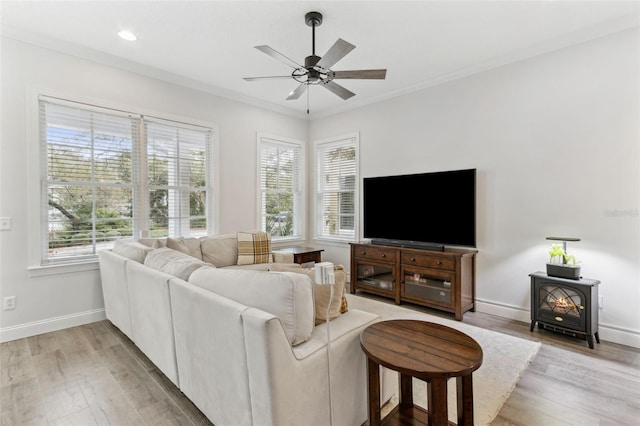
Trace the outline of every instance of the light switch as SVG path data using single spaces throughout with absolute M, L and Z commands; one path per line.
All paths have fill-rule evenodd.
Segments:
M 10 230 L 11 228 L 11 218 L 9 217 L 0 217 L 0 230 Z

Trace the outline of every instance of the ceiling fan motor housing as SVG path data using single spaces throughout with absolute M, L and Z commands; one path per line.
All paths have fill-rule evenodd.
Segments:
M 305 21 L 307 25 L 311 27 L 315 26 L 319 26 L 322 24 L 322 20 L 323 18 L 321 13 L 317 12 L 313 11 L 315 12 L 308 12 L 305 16 Z

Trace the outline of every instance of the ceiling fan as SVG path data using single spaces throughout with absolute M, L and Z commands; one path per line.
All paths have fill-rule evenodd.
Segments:
M 312 28 L 312 54 L 306 57 L 303 66 L 266 45 L 255 46 L 255 48 L 289 66 L 293 68 L 293 72 L 289 75 L 281 76 L 251 77 L 245 77 L 246 82 L 267 79 L 279 79 L 292 78 L 301 84 L 288 94 L 287 100 L 294 100 L 299 98 L 307 89 L 311 85 L 321 85 L 346 101 L 356 94 L 333 81 L 337 79 L 386 79 L 386 69 L 351 70 L 343 71 L 334 71 L 330 68 L 355 48 L 355 46 L 339 38 L 331 47 L 323 57 L 315 55 L 315 27 L 322 25 L 322 14 L 318 12 L 310 12 L 305 15 L 305 23 Z

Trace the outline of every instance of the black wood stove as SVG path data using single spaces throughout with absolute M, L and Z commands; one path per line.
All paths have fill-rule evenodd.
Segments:
M 598 325 L 598 286 L 600 281 L 589 279 L 570 279 L 551 277 L 543 272 L 536 272 L 531 274 L 531 325 L 530 330 L 532 332 L 537 321 L 539 328 L 548 329 L 577 337 L 585 338 L 590 348 L 594 348 L 593 337 L 599 344 Z

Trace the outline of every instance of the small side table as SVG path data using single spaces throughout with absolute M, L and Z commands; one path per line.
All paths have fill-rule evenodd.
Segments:
M 321 263 L 321 254 L 324 250 L 310 247 L 300 246 L 293 246 L 289 247 L 276 248 L 279 251 L 285 251 L 293 253 L 294 257 L 294 263 L 301 264 L 310 262 Z
M 447 392 L 447 379 L 456 376 L 458 425 L 474 426 L 472 373 L 482 365 L 483 353 L 479 344 L 469 336 L 455 329 L 438 324 L 415 320 L 392 320 L 378 322 L 367 327 L 361 334 L 361 346 L 367 357 L 369 414 L 368 419 L 369 426 L 410 424 L 436 426 L 455 424 L 448 421 Z M 400 389 L 399 404 L 384 419 L 380 419 L 380 365 L 398 372 Z M 413 404 L 412 377 L 427 381 L 427 400 L 428 411 Z

